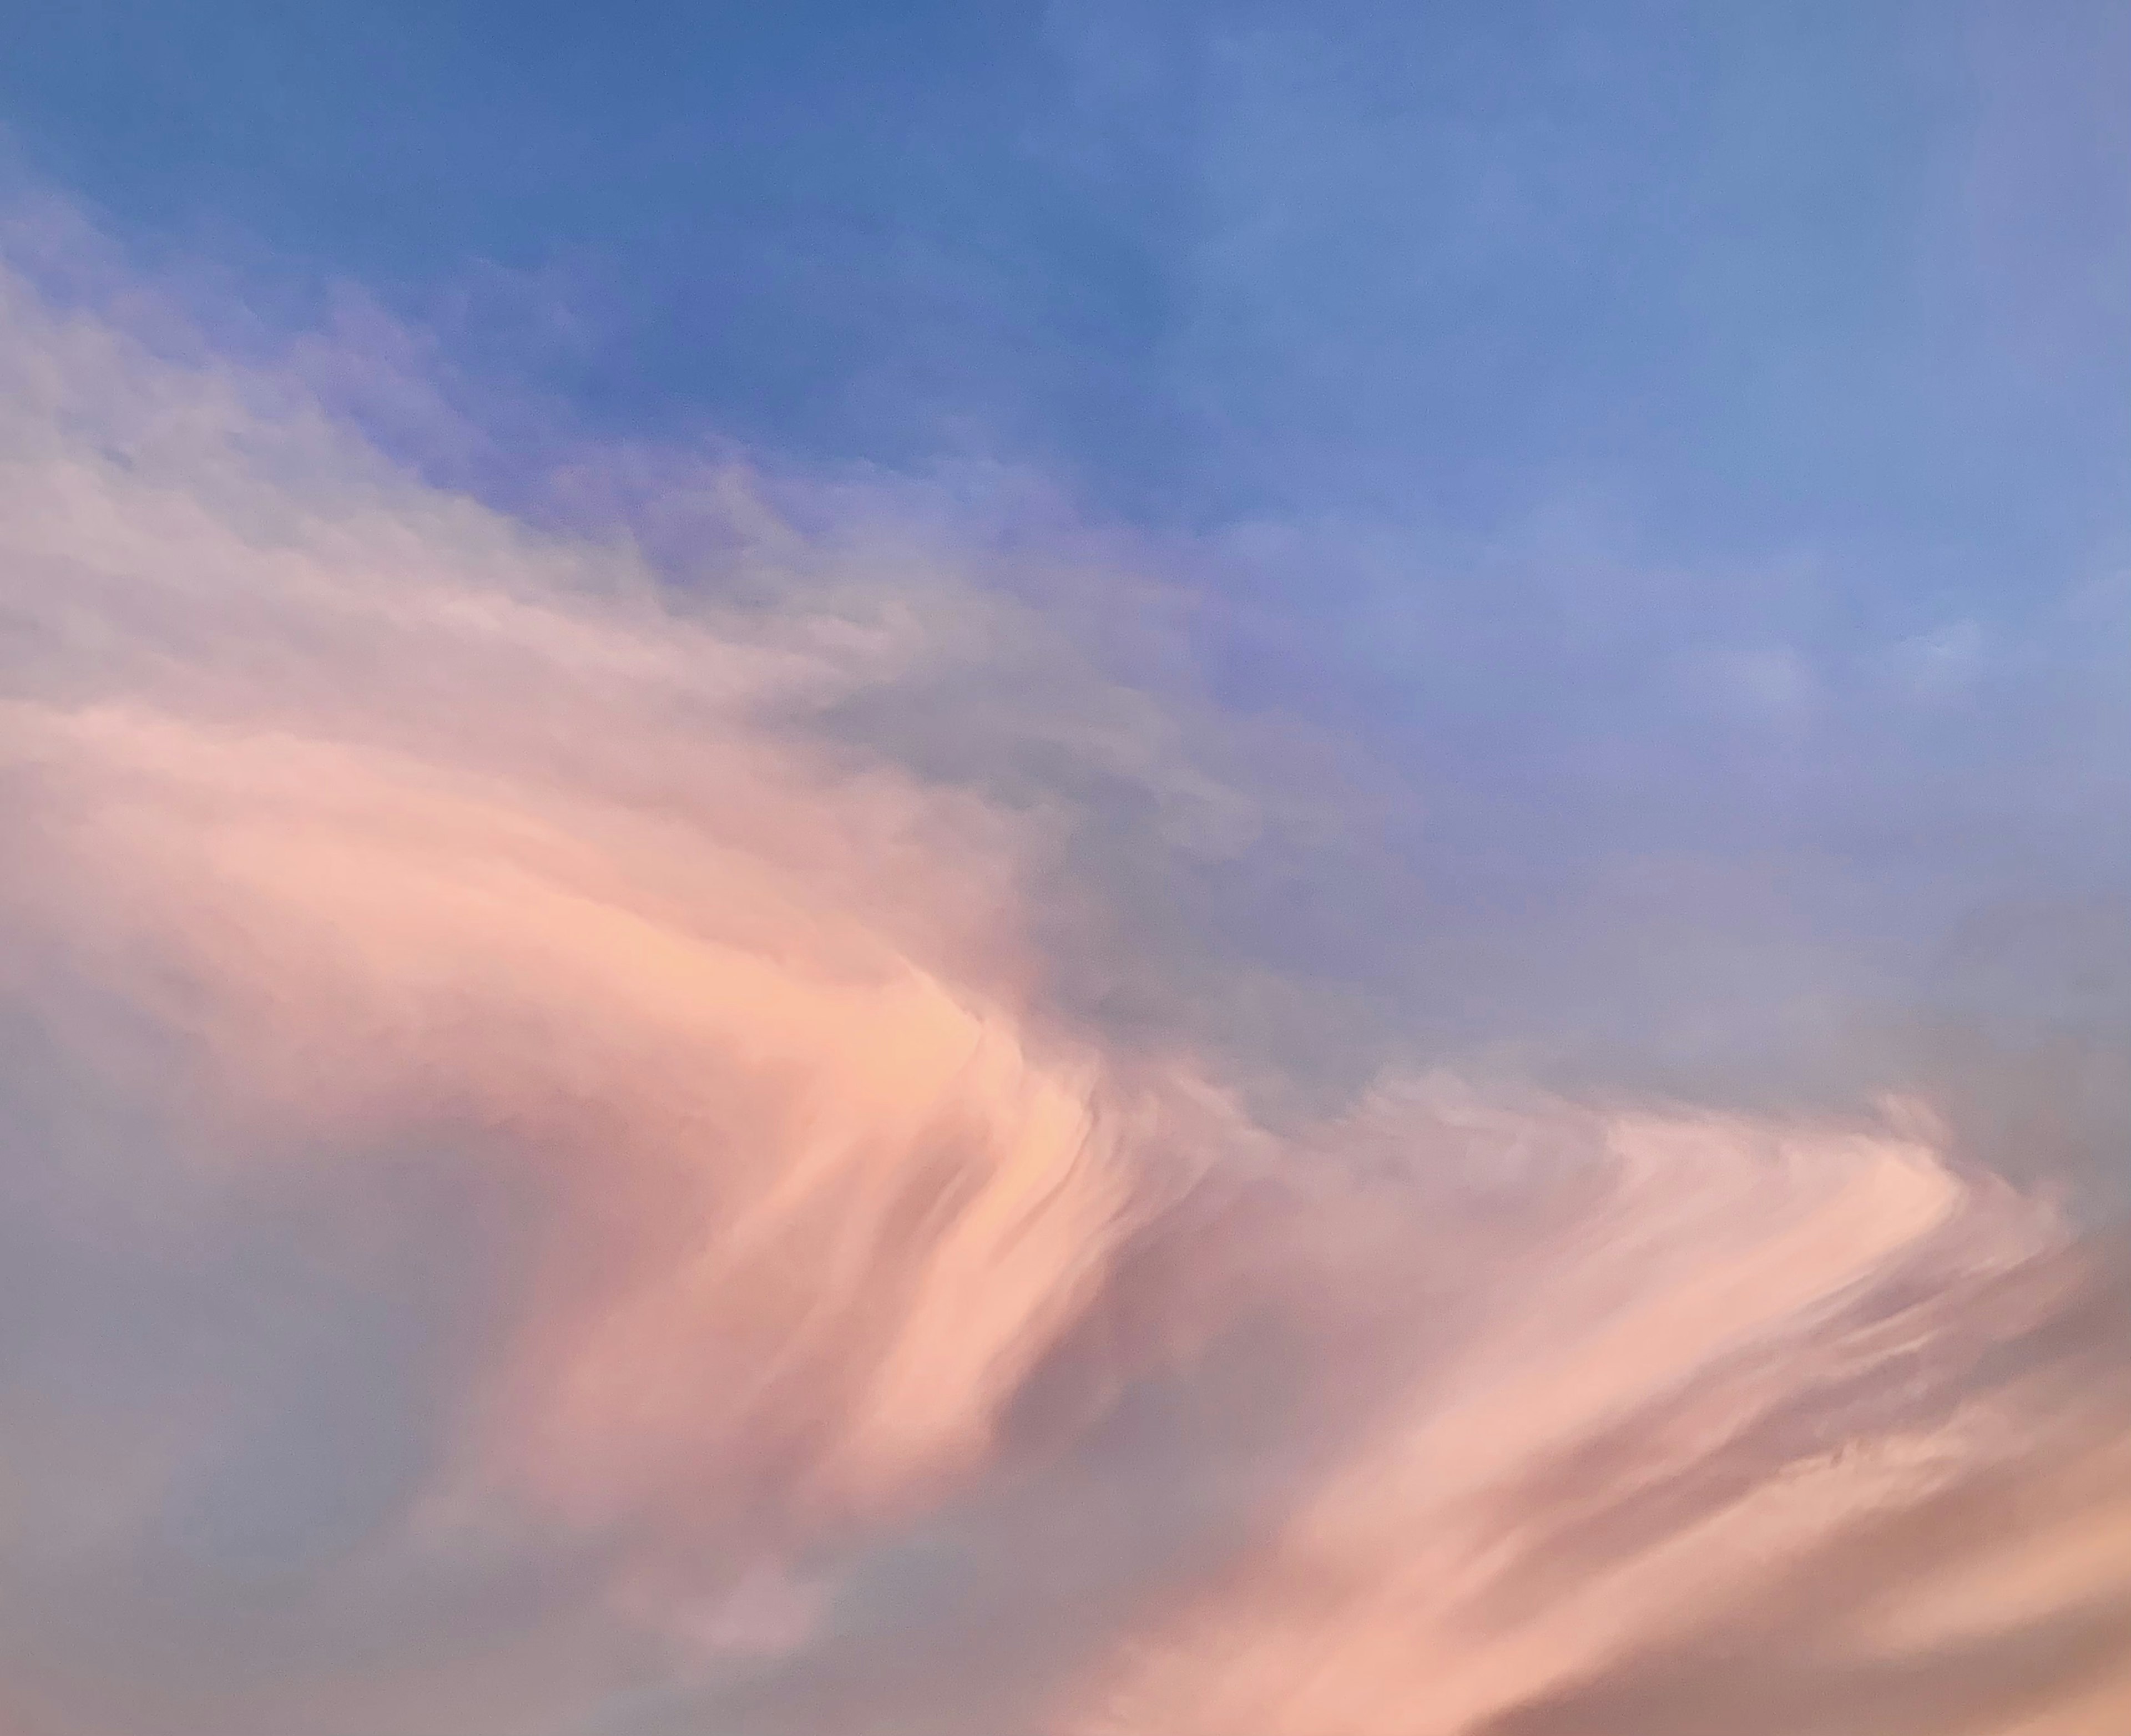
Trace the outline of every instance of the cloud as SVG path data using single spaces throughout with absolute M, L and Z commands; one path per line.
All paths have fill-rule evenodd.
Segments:
M 1989 1188 L 1967 1189 L 1927 1147 L 1889 1131 L 1841 1136 L 1624 1115 L 1588 1127 L 1519 1128 L 1519 1135 L 1603 1153 L 1557 1222 L 1494 1244 L 1449 1286 L 1466 1309 L 1487 1297 L 1442 1357 L 1381 1416 L 1262 1550 L 1184 1604 L 1133 1656 L 1089 1730 L 1444 1731 L 1548 1729 L 1535 1708 L 1603 1696 L 1650 1656 L 1699 1643 L 1760 1657 L 1782 1626 L 1769 1613 L 1832 1552 L 1853 1553 L 1852 1585 L 1875 1571 L 1861 1540 L 2033 1449 L 2035 1421 L 2018 1401 L 1966 1383 L 1987 1346 L 2017 1340 L 2057 1299 L 2040 1278 L 2055 1240 L 2047 1222 Z M 1571 1715 L 1559 1728 L 1643 1729 L 1645 1710 Z M 1753 1715 L 1708 1684 L 1688 1722 Z M 2036 1614 L 2009 1585 L 1985 1627 Z M 1520 1213 L 1544 1212 L 1548 1189 L 1525 1185 Z
M 1070 528 L 990 548 L 951 534 L 961 502 L 619 455 L 558 498 L 636 491 L 629 511 L 537 526 L 409 475 L 308 385 L 323 365 L 232 361 L 146 303 L 16 275 L 0 290 L 0 1076 L 13 1120 L 0 1180 L 0 1667 L 11 1717 L 40 1733 L 741 1729 L 1259 1736 L 1731 1728 L 2056 1729 L 2104 1715 L 2127 1586 L 2100 1539 L 2124 1514 L 2123 1380 L 2103 1260 L 2057 1203 L 1999 1179 L 1918 1105 L 1832 1121 L 1392 1071 L 1335 1114 L 1264 1114 L 1266 1037 L 1315 1020 L 1364 1074 L 1397 1039 L 1269 945 L 1192 951 L 1170 925 L 1224 873 L 1290 873 L 1367 820 L 1366 781 L 1276 722 L 1224 720 L 1115 608 L 1165 595 Z M 1285 1009 L 1255 1028 L 1206 1010 L 1255 993 Z
M 480 509 L 397 479 L 312 411 L 255 376 L 162 362 L 116 329 L 46 309 L 12 288 L 7 747 L 9 984 L 31 1025 L 148 1127 L 95 1157 L 123 1236 L 156 1246 L 160 1193 L 192 1212 L 248 1214 L 297 1172 L 329 1179 L 331 1220 L 380 1217 L 387 1241 L 409 1238 L 390 1189 L 494 1188 L 521 1226 L 431 1327 L 474 1334 L 417 1474 L 348 1549 L 427 1549 L 442 1531 L 531 1524 L 623 1551 L 643 1573 L 748 1579 L 750 1557 L 886 1512 L 984 1452 L 994 1416 L 1033 1361 L 1080 1310 L 1147 1193 L 1117 1148 L 1146 1105 L 1020 1016 L 1013 951 L 994 913 L 1010 905 L 1009 843 L 991 817 L 884 769 L 846 770 L 778 738 L 774 705 L 815 704 L 904 658 L 893 621 L 780 619 L 750 638 L 667 609 L 630 562 L 529 536 Z M 140 1466 L 141 1523 L 192 1499 L 258 1399 L 238 1368 L 185 1394 L 170 1454 Z M 48 1139 L 19 1159 L 31 1192 L 90 1185 L 65 1149 L 89 1106 L 63 1095 Z M 397 1256 L 353 1233 L 336 1279 L 359 1289 Z M 297 1500 L 288 1524 L 328 1528 L 348 1490 L 321 1485 Z M 32 1428 L 89 1426 L 30 1394 Z M 145 1031 L 153 1064 L 120 1051 L 110 1021 Z M 284 1450 L 312 1460 L 337 1449 L 297 1424 Z M 275 1332 L 234 1297 L 215 1298 L 241 1332 Z M 208 1553 L 238 1547 L 210 1518 Z

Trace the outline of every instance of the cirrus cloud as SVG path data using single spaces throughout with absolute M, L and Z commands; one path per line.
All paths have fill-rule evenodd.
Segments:
M 1084 986 L 1142 970 L 1100 908 L 1124 891 L 1059 843 L 1079 803 L 1167 854 L 1248 857 L 1278 819 L 1276 797 L 1206 770 L 1166 695 L 1106 683 L 1063 621 L 1008 602 L 936 538 L 794 527 L 729 472 L 714 491 L 731 586 L 675 586 L 628 538 L 539 528 L 406 475 L 285 371 L 175 350 L 136 313 L 69 301 L 17 274 L 0 285 L 0 1065 L 14 1110 L 0 1246 L 0 1593 L 10 1716 L 31 1731 L 807 1729 L 1251 1736 L 1766 1729 L 2076 1731 L 2121 1712 L 2131 1581 L 2121 1570 L 2123 1373 L 2103 1265 L 2060 1212 L 1971 1165 L 1918 1105 L 1842 1126 L 1391 1077 L 1340 1113 L 1270 1124 L 1238 1081 L 1248 1064 L 1156 1021 L 1104 1019 Z

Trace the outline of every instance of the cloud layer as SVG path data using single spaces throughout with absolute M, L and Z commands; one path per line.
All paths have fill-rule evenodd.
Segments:
M 0 1079 L 12 1107 L 0 1232 L 0 1714 L 33 1736 L 140 1732 L 938 1731 L 1066 1736 L 1647 1736 L 1666 1730 L 2100 1733 L 2131 1710 L 2131 1486 L 2119 1308 L 2102 1259 L 2057 1208 L 1962 1160 L 1926 1104 L 1833 1125 L 1396 1075 L 1314 1125 L 1261 1115 L 1247 1057 L 1124 1016 L 1093 985 L 1161 978 L 1110 912 L 1152 857 L 1251 855 L 1312 801 L 1209 772 L 1163 696 L 1105 684 L 1072 619 L 1010 603 L 946 541 L 860 517 L 825 487 L 805 530 L 733 471 L 689 480 L 697 524 L 717 525 L 716 584 L 677 585 L 630 539 L 537 528 L 411 478 L 337 419 L 292 370 L 223 361 L 145 304 L 65 295 L 0 279 Z

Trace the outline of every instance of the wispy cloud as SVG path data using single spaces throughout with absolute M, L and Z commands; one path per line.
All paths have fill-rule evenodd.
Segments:
M 633 503 L 572 533 L 420 481 L 356 431 L 308 358 L 239 363 L 132 291 L 72 298 L 14 274 L 0 285 L 0 971 L 11 1144 L 0 1169 L 0 1658 L 11 1718 L 37 1733 L 742 1729 L 1235 1735 L 2091 1728 L 2124 1705 L 2126 1629 L 2124 1389 L 2105 1264 L 2061 1203 L 1974 1163 L 1975 1117 L 1898 1101 L 1844 1120 L 1650 1106 L 1605 1078 L 1578 1094 L 1376 1061 L 1402 1033 L 1276 943 L 1162 950 L 1173 907 L 1309 846 L 1368 857 L 1365 774 L 1277 720 L 1219 720 L 1196 677 L 1164 663 L 1156 583 L 1074 530 L 958 543 L 955 500 L 611 455 L 571 485 Z M 1330 1005 L 1374 1086 L 1330 1114 L 1271 1090 L 1262 1047 Z M 1387 878 L 1361 926 L 1395 945 Z

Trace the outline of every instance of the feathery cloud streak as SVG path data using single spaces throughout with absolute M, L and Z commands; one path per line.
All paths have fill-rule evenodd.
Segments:
M 1315 1128 L 1262 1124 L 1229 1056 L 1134 1037 L 1058 993 L 1060 946 L 1118 944 L 1099 921 L 1064 939 L 1053 808 L 860 751 L 829 720 L 886 693 L 1034 656 L 1065 625 L 1004 607 L 951 558 L 728 514 L 740 602 L 668 587 L 628 545 L 533 528 L 396 471 L 286 374 L 156 347 L 139 318 L 55 300 L 17 275 L 5 282 L 0 965 L 11 1128 L 0 1298 L 0 1589 L 7 1716 L 30 1732 L 668 1729 L 1353 1736 L 1703 1729 L 2073 1732 L 2122 1715 L 2131 1605 L 2119 1318 L 2095 1256 L 2052 1206 L 1956 1161 L 1925 1107 L 1831 1126 L 1395 1078 Z M 1089 680 L 1004 719 L 1100 794 L 1129 782 L 1176 846 L 1249 849 L 1255 800 L 1200 774 L 1150 698 Z M 1002 729 L 995 686 L 965 727 Z

